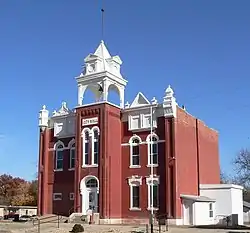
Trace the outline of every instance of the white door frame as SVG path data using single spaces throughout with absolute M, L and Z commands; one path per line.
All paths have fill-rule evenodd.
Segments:
M 99 185 L 99 181 L 97 177 L 90 175 L 83 178 L 80 183 L 80 188 L 82 199 L 82 214 L 87 215 L 89 211 L 94 212 L 96 212 L 98 207 L 98 201 Z M 94 194 L 94 210 L 90 210 L 89 205 L 89 196 L 90 192 L 93 192 Z M 86 183 L 90 180 L 92 180 L 93 179 L 97 181 L 97 187 L 86 187 Z

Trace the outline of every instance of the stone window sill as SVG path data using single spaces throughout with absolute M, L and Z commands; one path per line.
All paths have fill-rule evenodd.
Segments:
M 92 165 L 82 165 L 82 168 L 89 168 L 94 167 L 98 167 L 98 165 L 94 165 L 96 164 Z
M 158 167 L 158 164 L 154 164 L 152 165 L 148 164 L 147 167 L 152 167 L 150 166 L 154 167 Z
M 141 211 L 141 208 L 137 208 L 133 207 L 135 208 L 131 208 L 128 210 L 133 211 Z
M 159 210 L 159 208 L 154 207 L 153 210 L 155 211 Z M 151 211 L 152 208 L 150 207 L 148 207 L 147 210 Z
M 139 165 L 130 165 L 129 168 L 141 168 L 141 166 Z
M 59 172 L 64 170 L 63 169 L 54 169 L 55 172 Z

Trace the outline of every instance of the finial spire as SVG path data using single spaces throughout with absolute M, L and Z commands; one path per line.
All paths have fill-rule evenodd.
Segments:
M 101 16 L 101 34 L 102 32 L 101 36 L 103 42 L 104 39 L 104 0 L 102 0 Z

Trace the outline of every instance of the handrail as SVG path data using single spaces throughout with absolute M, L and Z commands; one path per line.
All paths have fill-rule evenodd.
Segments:
M 75 208 L 74 207 L 73 205 L 69 210 L 69 217 L 71 215 L 71 211 Z M 79 205 L 75 207 L 77 208 L 76 209 L 80 207 L 80 205 Z
M 32 221 L 34 226 L 38 225 L 38 224 L 42 225 L 40 224 L 48 223 L 56 221 L 58 222 L 59 221 L 64 217 L 58 214 L 55 215 L 46 217 L 45 217 L 41 219 L 37 217 L 38 218 L 33 219 L 33 221 Z M 47 221 L 42 221 L 44 220 L 48 220 L 46 219 L 51 219 Z M 54 218 L 57 217 L 57 219 Z M 38 221 L 37 222 L 37 223 L 34 222 Z M 53 221 L 52 219 L 53 217 Z
M 45 222 L 42 220 L 51 219 L 57 217 L 56 222 L 57 220 L 57 228 L 61 227 L 60 226 L 60 220 L 61 220 L 63 216 L 62 216 L 58 214 L 55 214 L 57 215 L 45 217 L 41 219 L 37 218 L 33 220 L 33 226 L 36 226 L 36 224 L 38 228 L 38 233 L 40 233 L 40 226 L 43 224 L 53 222 L 56 220 L 54 219 L 49 221 L 45 221 Z M 35 220 L 37 220 L 37 224 L 36 223 L 35 225 Z

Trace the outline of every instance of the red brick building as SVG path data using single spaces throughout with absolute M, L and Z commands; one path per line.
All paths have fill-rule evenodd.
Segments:
M 40 128 L 39 177 L 39 190 L 38 213 L 43 214 L 57 213 L 68 215 L 74 212 L 85 214 L 90 212 L 99 213 L 100 222 L 113 223 L 127 222 L 131 220 L 143 220 L 148 219 L 149 211 L 152 207 L 150 186 L 153 185 L 153 209 L 160 214 L 168 214 L 176 224 L 181 224 L 183 214 L 182 195 L 188 195 L 199 196 L 199 184 L 220 184 L 220 176 L 218 142 L 218 132 L 208 127 L 200 120 L 189 114 L 185 109 L 178 107 L 172 88 L 168 85 L 162 100 L 158 102 L 155 98 L 150 102 L 140 91 L 131 104 L 124 104 L 124 92 L 127 82 L 120 73 L 121 59 L 117 56 L 111 56 L 103 42 L 101 42 L 95 53 L 86 56 L 84 69 L 76 79 L 78 86 L 78 106 L 73 110 L 68 109 L 64 101 L 59 111 L 54 111 L 50 117 L 45 105 L 40 112 L 39 123 Z M 116 90 L 120 97 L 120 107 L 108 101 L 109 90 Z M 88 88 L 95 94 L 96 102 L 92 104 L 84 104 L 84 93 Z M 153 176 L 150 175 L 150 166 L 153 166 Z M 151 135 L 151 121 L 153 130 Z

